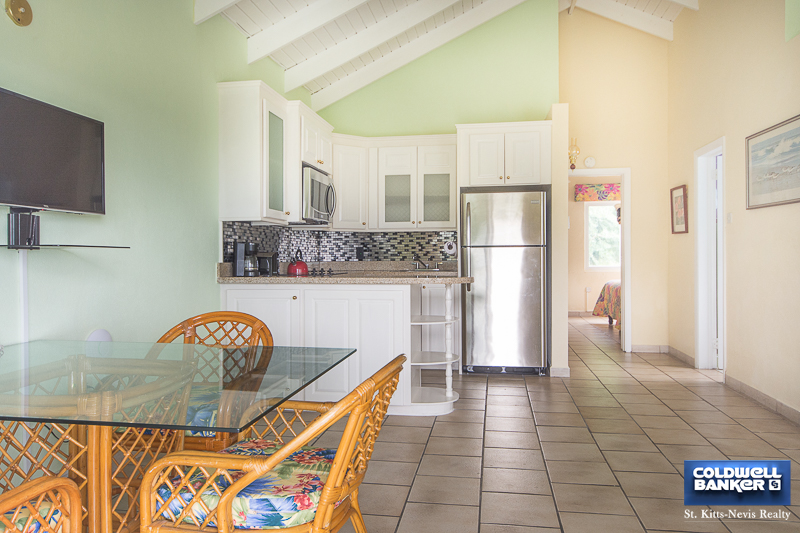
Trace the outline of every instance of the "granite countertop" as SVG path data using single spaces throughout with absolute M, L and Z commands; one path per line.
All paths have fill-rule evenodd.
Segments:
M 440 271 L 410 271 L 397 261 L 390 265 L 385 262 L 366 262 L 347 265 L 340 263 L 334 264 L 339 268 L 333 268 L 337 275 L 313 277 L 312 276 L 290 277 L 285 275 L 266 277 L 230 277 L 231 265 L 227 263 L 218 263 L 217 276 L 217 283 L 222 284 L 312 284 L 335 285 L 399 285 L 422 284 L 461 284 L 474 283 L 474 278 L 459 276 L 455 270 L 447 270 L 447 265 Z M 320 263 L 309 263 L 310 270 Z

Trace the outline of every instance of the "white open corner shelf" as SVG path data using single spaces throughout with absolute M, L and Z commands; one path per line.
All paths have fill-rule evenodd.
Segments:
M 411 315 L 411 326 L 418 325 L 428 325 L 455 324 L 458 320 L 457 318 L 453 318 L 449 319 L 444 316 L 426 315 Z
M 410 360 L 410 364 L 414 366 L 439 365 L 451 363 L 458 361 L 458 357 L 454 355 L 452 358 L 448 358 L 446 352 L 428 351 L 412 351 Z

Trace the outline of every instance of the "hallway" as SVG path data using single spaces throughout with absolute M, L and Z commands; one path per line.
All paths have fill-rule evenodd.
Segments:
M 800 531 L 800 428 L 719 382 L 722 376 L 717 371 L 698 371 L 665 354 L 624 354 L 607 332 L 607 327 L 581 318 L 571 318 L 569 335 L 571 375 L 570 379 L 486 375 L 455 376 L 454 384 L 461 397 L 453 413 L 437 418 L 389 417 L 382 431 L 359 496 L 369 533 L 460 533 L 605 532 L 682 531 L 747 533 Z M 789 521 L 684 519 L 682 461 L 696 459 L 764 459 L 768 458 L 792 459 L 793 507 L 768 509 L 785 511 Z M 333 429 L 320 438 L 319 445 L 334 446 L 340 434 Z M 424 379 L 430 383 L 443 383 L 443 373 L 431 371 Z M 701 508 L 690 508 L 699 518 Z

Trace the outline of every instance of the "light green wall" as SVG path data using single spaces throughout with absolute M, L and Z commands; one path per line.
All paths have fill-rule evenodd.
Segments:
M 131 250 L 45 250 L 29 252 L 30 338 L 81 339 L 94 328 L 107 328 L 117 340 L 153 341 L 178 321 L 195 314 L 219 309 L 219 295 L 214 271 L 218 255 L 217 190 L 217 82 L 260 78 L 281 91 L 284 72 L 269 60 L 246 65 L 246 39 L 228 22 L 218 16 L 199 26 L 193 25 L 193 0 L 140 0 L 134 1 L 80 0 L 71 2 L 35 2 L 33 25 L 20 29 L 3 15 L 0 27 L 0 86 L 105 122 L 106 150 L 106 216 L 89 216 L 52 213 L 42 214 L 42 242 L 51 243 L 129 245 Z M 0 247 L 0 345 L 20 340 L 20 290 L 17 252 Z M 0 234 L 6 235 L 6 208 L 0 206 Z M 308 95 L 298 91 L 289 97 L 308 99 Z
M 785 0 L 785 39 L 788 41 L 800 34 L 800 0 Z
M 336 127 L 336 132 L 366 136 L 455 133 L 455 123 L 543 120 L 558 99 L 558 3 L 554 0 L 529 0 L 522 4 L 322 110 L 319 114 Z

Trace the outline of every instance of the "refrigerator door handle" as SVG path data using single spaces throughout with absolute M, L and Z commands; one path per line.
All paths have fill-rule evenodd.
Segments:
M 471 275 L 471 209 L 470 202 L 466 202 L 466 213 L 465 217 L 466 221 L 466 242 L 467 250 L 465 250 L 466 254 L 466 263 L 467 267 L 466 272 L 466 276 L 470 277 Z M 466 288 L 467 292 L 471 292 L 471 284 L 467 283 Z

